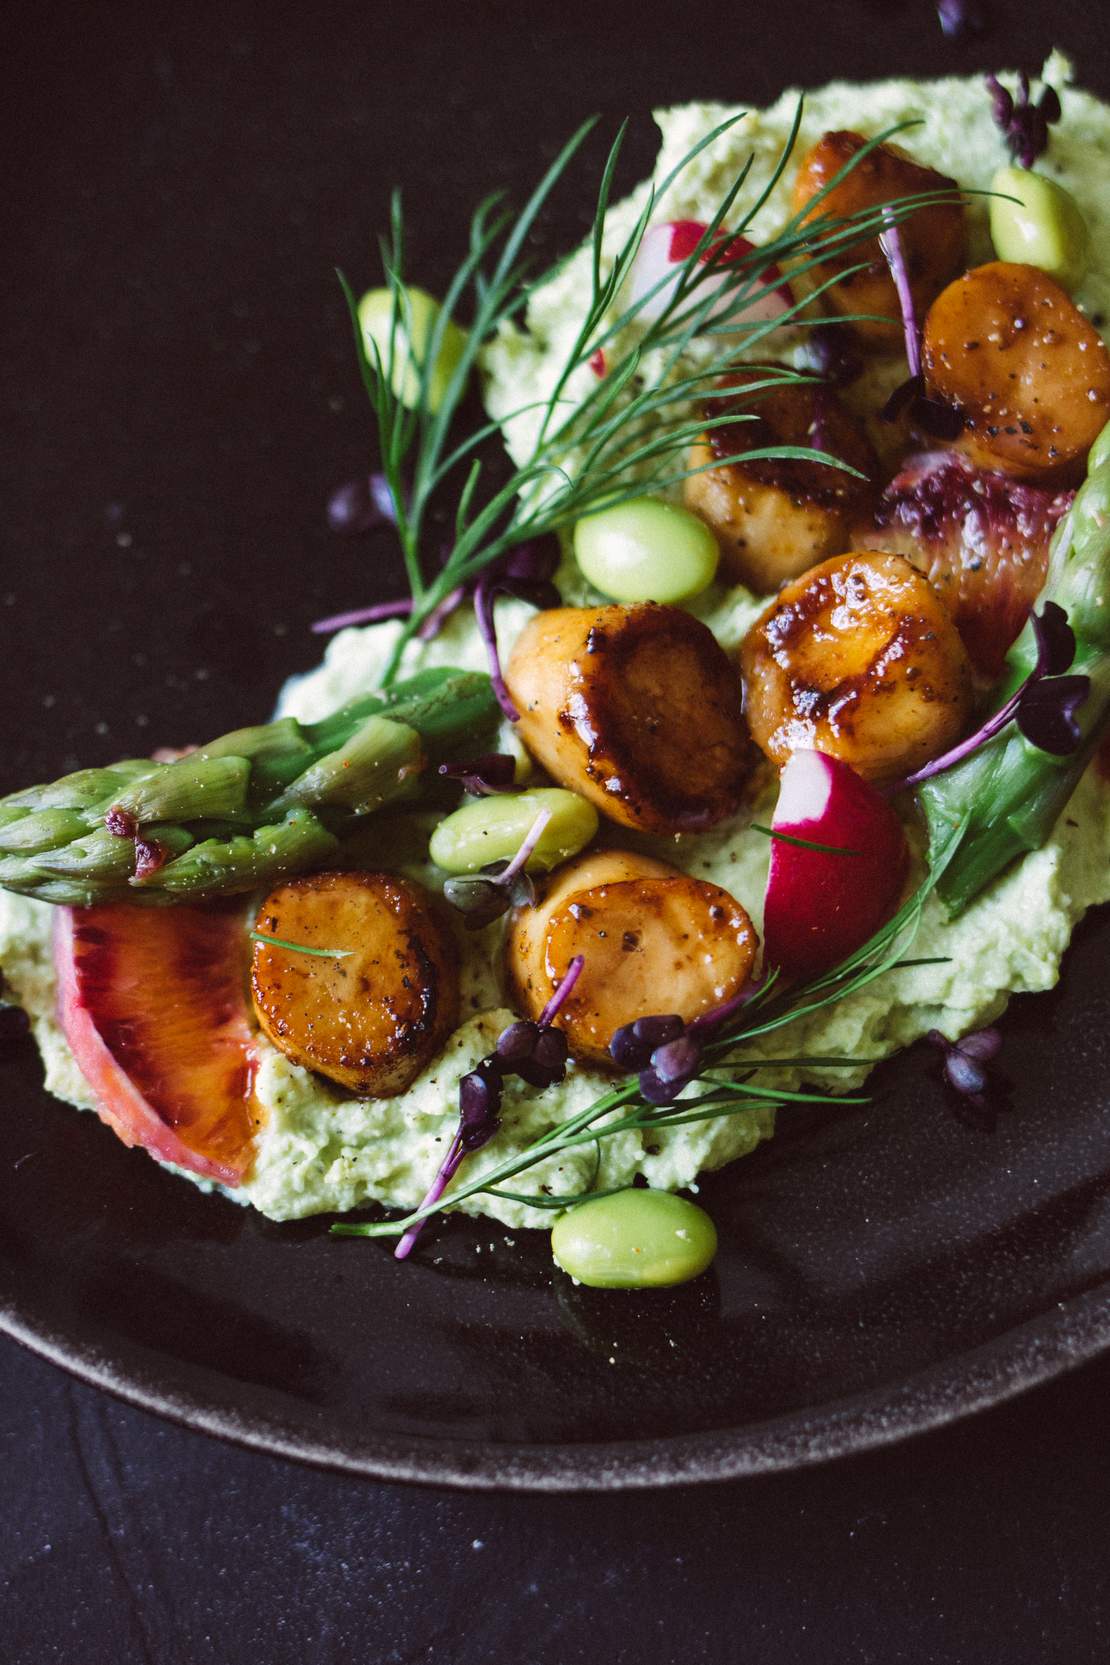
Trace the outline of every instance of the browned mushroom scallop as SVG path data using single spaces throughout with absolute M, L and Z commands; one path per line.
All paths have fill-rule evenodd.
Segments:
M 629 606 L 554 609 L 538 612 L 518 637 L 506 671 L 506 682 L 520 714 L 518 731 L 527 748 L 556 781 L 590 799 L 605 816 L 621 824 L 665 834 L 704 829 L 737 812 L 753 757 L 744 726 L 736 669 L 707 627 L 680 608 L 645 603 Z
M 457 1022 L 459 1002 L 457 955 L 450 928 L 421 886 L 390 873 L 328 872 L 293 879 L 269 893 L 256 919 L 257 932 L 312 950 L 344 950 L 342 959 L 254 941 L 251 976 L 256 1016 L 268 1038 L 294 1062 L 320 1073 L 361 1097 L 389 1097 L 403 1092 L 434 1057 Z
M 958 446 L 982 466 L 998 468 L 1015 477 L 1066 480 L 1074 476 L 1110 413 L 1110 354 L 1100 336 L 1062 288 L 1037 267 L 993 261 L 968 272 L 947 287 L 932 305 L 925 322 L 922 357 L 927 387 L 932 394 L 958 407 L 965 422 Z
M 684 489 L 686 504 L 712 528 L 721 550 L 724 574 L 760 593 L 772 593 L 785 582 L 848 545 L 850 525 L 866 513 L 875 492 L 871 482 L 879 466 L 863 428 L 829 388 L 811 383 L 792 383 L 744 392 L 765 377 L 755 370 L 734 378 L 739 388 L 735 399 L 707 408 L 706 414 L 724 415 L 732 409 L 750 419 L 709 430 L 690 452 L 689 467 L 704 471 L 688 476 Z M 805 446 L 835 455 L 867 478 L 860 479 L 836 467 L 797 459 L 769 459 L 706 467 L 715 460 L 741 451 L 788 445 Z
M 815 749 L 842 759 L 867 778 L 886 781 L 911 772 L 955 743 L 965 728 L 971 709 L 972 683 L 968 656 L 947 609 L 924 577 L 900 556 L 879 552 L 847 555 L 823 563 L 784 589 L 747 634 L 741 656 L 747 718 L 755 741 L 780 767 L 796 749 Z
M 528 1017 L 537 1018 L 575 956 L 583 955 L 583 971 L 555 1021 L 566 1031 L 569 1049 L 576 1058 L 603 1066 L 609 1063 L 609 1043 L 616 1029 L 643 1016 L 673 1011 L 688 1022 L 738 994 L 749 977 L 758 944 L 747 912 L 721 887 L 692 878 L 663 863 L 629 852 L 603 852 L 584 855 L 558 872 L 536 907 L 517 910 L 506 940 L 506 967 L 515 1002 Z
M 827 132 L 804 157 L 795 180 L 793 206 L 797 212 L 814 203 L 808 219 L 829 215 L 842 218 L 904 197 L 957 191 L 956 181 L 917 163 L 898 146 L 887 143 L 877 146 L 819 201 L 813 200 L 862 149 L 867 141 L 856 131 Z M 902 332 L 896 291 L 876 235 L 834 252 L 815 274 L 819 281 L 866 261 L 866 269 L 843 277 L 825 292 L 825 302 L 838 314 L 870 314 L 887 321 L 855 324 L 860 337 L 878 347 L 896 347 Z M 965 258 L 965 216 L 962 204 L 957 201 L 920 207 L 900 227 L 913 299 L 921 314 L 944 285 L 961 269 Z

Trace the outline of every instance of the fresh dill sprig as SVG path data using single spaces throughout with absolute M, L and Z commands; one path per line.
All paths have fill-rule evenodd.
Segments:
M 395 504 L 398 534 L 414 605 L 398 633 L 382 682 L 393 680 L 406 644 L 447 597 L 516 546 L 633 496 L 661 492 L 703 469 L 741 460 L 806 459 L 854 473 L 843 460 L 807 447 L 773 446 L 743 450 L 691 469 L 683 455 L 705 431 L 756 420 L 753 412 L 706 416 L 702 407 L 731 396 L 724 380 L 782 325 L 821 322 L 802 313 L 823 290 L 865 264 L 826 277 L 777 318 L 758 320 L 743 315 L 778 267 L 795 280 L 919 209 L 952 194 L 926 193 L 843 218 L 822 212 L 821 203 L 872 150 L 911 123 L 894 127 L 872 138 L 772 239 L 737 258 L 732 248 L 774 191 L 792 155 L 804 111 L 800 100 L 790 133 L 768 180 L 732 227 L 725 225 L 752 170 L 753 156 L 741 167 L 687 258 L 631 304 L 619 304 L 641 243 L 670 187 L 701 152 L 744 117 L 740 112 L 699 139 L 658 185 L 650 185 L 635 224 L 607 263 L 604 251 L 612 185 L 628 124 L 622 125 L 608 153 L 597 190 L 579 327 L 549 390 L 458 440 L 453 424 L 487 347 L 565 262 L 535 274 L 527 253 L 528 236 L 595 125 L 588 121 L 567 141 L 519 213 L 511 213 L 500 195 L 485 198 L 473 216 L 467 254 L 454 275 L 420 355 L 412 348 L 404 259 L 404 218 L 400 195 L 393 197 L 390 236 L 381 253 L 393 305 L 385 349 L 363 335 L 353 291 L 340 274 L 352 321 L 361 373 L 376 421 L 382 468 Z M 514 420 L 538 412 L 530 451 L 504 482 L 486 491 L 480 449 Z M 449 483 L 457 492 L 451 550 L 434 571 L 425 551 L 430 505 Z M 432 378 L 449 328 L 457 323 L 466 336 L 447 384 L 431 399 Z M 772 364 L 748 393 L 815 379 L 811 374 Z M 607 368 L 583 393 L 570 384 L 600 353 Z M 669 285 L 665 306 L 653 319 L 644 310 Z M 626 329 L 630 345 L 613 346 Z
M 903 960 L 902 951 L 917 933 L 924 907 L 963 837 L 968 819 L 960 820 L 935 855 L 922 882 L 893 917 L 868 942 L 827 973 L 797 988 L 781 990 L 773 973 L 725 1032 L 704 1047 L 707 1064 L 696 1079 L 705 1090 L 662 1107 L 651 1105 L 640 1095 L 638 1077 L 631 1077 L 541 1135 L 516 1154 L 451 1190 L 446 1196 L 397 1220 L 335 1223 L 330 1230 L 337 1235 L 395 1238 L 436 1212 L 448 1212 L 469 1198 L 480 1194 L 501 1195 L 507 1200 L 525 1201 L 525 1194 L 497 1190 L 506 1182 L 549 1158 L 628 1131 L 660 1133 L 681 1126 L 752 1110 L 799 1104 L 838 1106 L 867 1104 L 868 1097 L 763 1087 L 749 1079 L 759 1069 L 790 1066 L 808 1069 L 859 1067 L 879 1060 L 818 1057 L 744 1059 L 744 1046 L 847 998 L 894 970 L 935 960 Z M 550 1206 L 569 1206 L 595 1192 L 551 1199 Z

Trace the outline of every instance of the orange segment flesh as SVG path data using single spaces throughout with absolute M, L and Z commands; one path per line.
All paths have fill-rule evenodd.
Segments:
M 59 1018 L 74 1055 L 97 1099 L 99 1114 L 128 1145 L 140 1144 L 158 1159 L 235 1186 L 249 1169 L 261 1113 L 253 1094 L 256 1057 L 245 997 L 246 929 L 239 911 L 190 907 L 145 908 L 122 905 L 57 910 L 54 951 L 59 974 Z

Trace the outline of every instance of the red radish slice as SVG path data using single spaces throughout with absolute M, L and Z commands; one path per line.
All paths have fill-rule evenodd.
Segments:
M 773 839 L 764 915 L 764 963 L 791 978 L 808 978 L 824 972 L 863 945 L 891 915 L 900 894 L 908 863 L 908 849 L 901 821 L 881 794 L 843 761 L 816 751 L 800 750 L 792 754 L 782 771 L 779 797 L 772 823 L 773 832 L 853 854 L 832 853 L 800 847 L 781 838 Z
M 659 289 L 644 302 L 639 315 L 648 322 L 659 318 L 674 296 L 682 266 L 689 260 L 708 227 L 697 221 L 675 221 L 649 227 L 641 240 L 631 273 L 631 299 L 636 304 L 659 285 Z M 792 293 L 776 265 L 772 266 L 747 305 L 731 319 L 735 324 L 774 320 L 793 305 Z M 702 263 L 721 257 L 727 265 L 755 252 L 755 246 L 742 236 L 721 232 L 699 258 Z M 692 293 L 690 303 L 704 299 L 706 291 L 720 289 L 729 275 L 721 270 Z M 709 319 L 726 311 L 736 297 L 724 293 L 708 312 Z
M 252 1092 L 257 1061 L 245 994 L 247 938 L 241 911 L 193 907 L 148 908 L 123 904 L 76 909 L 56 909 L 54 949 L 59 982 L 57 1011 L 65 1036 L 97 1101 L 98 1114 L 128 1146 L 138 1144 L 158 1159 L 227 1185 L 237 1185 L 250 1166 L 260 1113 Z

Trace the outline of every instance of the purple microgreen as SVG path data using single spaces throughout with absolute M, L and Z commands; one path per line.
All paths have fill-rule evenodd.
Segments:
M 499 586 L 490 573 L 482 573 L 475 590 L 474 599 L 475 617 L 479 633 L 485 647 L 493 691 L 502 712 L 511 723 L 518 723 L 520 715 L 510 695 L 503 675 L 497 643 L 494 614 L 494 602 Z
M 639 1088 L 644 1100 L 657 1107 L 673 1104 L 687 1085 L 699 1075 L 705 1046 L 725 1024 L 747 1005 L 766 985 L 762 982 L 748 982 L 738 993 L 725 1002 L 687 1023 L 676 1014 L 659 1014 L 638 1019 L 615 1030 L 610 1042 L 610 1055 L 619 1067 L 639 1072 Z
M 1060 676 L 1069 669 L 1075 659 L 1076 639 L 1064 608 L 1054 601 L 1046 601 L 1040 615 L 1033 613 L 1031 619 L 1037 650 L 1037 665 L 1043 668 L 1043 674 L 1051 677 Z
M 443 886 L 444 899 L 463 916 L 466 928 L 473 931 L 484 928 L 508 912 L 513 904 L 512 896 L 491 877 L 476 875 L 449 878 Z
M 652 1052 L 658 1047 L 678 1038 L 684 1031 L 684 1021 L 674 1013 L 640 1018 L 615 1030 L 610 1042 L 610 1055 L 619 1067 L 629 1070 L 642 1070 L 649 1064 Z
M 466 601 L 470 593 L 468 586 L 460 585 L 451 591 L 429 614 L 416 631 L 417 638 L 422 641 L 429 641 L 436 637 L 449 617 Z
M 936 9 L 941 29 L 946 38 L 955 43 L 960 43 L 972 36 L 983 34 L 987 28 L 987 14 L 980 0 L 936 0 Z
M 777 841 L 814 852 L 848 856 L 860 856 L 863 852 L 845 847 L 829 845 L 787 834 L 763 824 L 751 823 L 751 830 Z
M 498 1130 L 503 1084 L 503 1072 L 495 1058 L 483 1058 L 460 1080 L 459 1091 L 460 1122 L 459 1133 L 464 1150 L 469 1154 L 484 1146 Z
M 464 1075 L 459 1081 L 459 1126 L 426 1194 L 419 1205 L 420 1210 L 433 1208 L 437 1204 L 466 1156 L 479 1149 L 491 1139 L 500 1126 L 500 1110 L 503 1082 L 502 1073 L 495 1059 L 486 1058 L 479 1061 L 473 1070 Z M 407 1259 L 426 1222 L 422 1219 L 415 1222 L 401 1238 L 394 1252 L 394 1259 Z
M 884 229 L 879 236 L 879 246 L 888 266 L 896 290 L 901 314 L 906 355 L 911 378 L 921 374 L 920 335 L 901 230 L 890 213 L 883 211 Z
M 391 619 L 408 617 L 412 612 L 414 603 L 408 598 L 401 598 L 393 601 L 385 602 L 328 616 L 312 623 L 309 630 L 316 634 L 326 634 L 350 627 L 376 623 Z
M 502 1031 L 496 1043 L 496 1053 L 503 1066 L 512 1067 L 531 1058 L 539 1037 L 539 1026 L 534 1021 L 521 1019 L 515 1021 Z
M 1085 675 L 1067 675 L 1047 678 L 1030 684 L 1019 704 L 1016 714 L 1017 727 L 1026 739 L 1037 748 L 1055 756 L 1069 756 L 1078 749 L 1082 736 L 1077 714 L 1090 692 L 1090 678 Z
M 855 333 L 849 325 L 830 323 L 815 326 L 808 332 L 806 346 L 809 365 L 817 375 L 833 386 L 846 386 L 858 379 L 864 368 L 864 362 Z
M 1047 148 L 1049 140 L 1049 127 L 1059 121 L 1062 113 L 1059 96 L 1052 86 L 1044 84 L 1038 102 L 1032 102 L 1028 75 L 1021 73 L 1016 96 L 1010 93 L 993 73 L 984 80 L 992 99 L 992 117 L 1004 138 L 1012 159 L 1025 169 L 1030 169 Z
M 927 394 L 921 360 L 921 330 L 916 314 L 904 244 L 900 228 L 889 213 L 884 211 L 884 229 L 879 238 L 880 249 L 887 263 L 897 294 L 902 322 L 905 349 L 910 376 L 891 393 L 880 413 L 881 420 L 892 423 L 907 412 L 916 424 L 936 438 L 951 439 L 957 438 L 963 426 L 962 415 L 957 409 Z
M 311 956 L 338 959 L 346 958 L 354 951 L 313 947 L 301 944 L 253 929 L 248 932 L 248 938 L 253 941 L 264 943 L 274 948 Z
M 438 770 L 439 775 L 459 782 L 467 794 L 474 796 L 494 795 L 510 791 L 514 788 L 516 763 L 511 754 L 494 753 L 481 755 L 465 762 L 440 764 Z
M 583 969 L 585 958 L 581 955 L 576 955 L 571 960 L 561 980 L 545 1006 L 538 1021 L 541 1027 L 550 1025 L 575 987 Z
M 559 606 L 561 598 L 552 580 L 559 561 L 559 547 L 556 539 L 551 536 L 524 543 L 482 572 L 474 592 L 475 614 L 480 636 L 485 646 L 494 694 L 505 716 L 512 723 L 519 722 L 519 715 L 504 680 L 497 643 L 493 604 L 498 594 L 506 594 L 541 609 Z
M 1040 617 L 1033 615 L 1033 629 L 1038 652 L 1033 669 L 1003 705 L 969 736 L 897 784 L 893 791 L 914 787 L 962 761 L 998 734 L 1016 717 L 1020 731 L 1030 743 L 1055 755 L 1068 755 L 1076 749 L 1082 737 L 1075 714 L 1090 692 L 1090 679 L 1085 676 L 1064 676 L 1054 672 L 1053 667 L 1068 668 L 1074 656 L 1075 640 L 1063 608 L 1051 601 L 1045 603 Z
M 497 876 L 496 882 L 507 886 L 517 874 L 523 870 L 528 860 L 535 850 L 551 818 L 552 812 L 545 807 L 539 811 L 512 860 Z
M 961 1105 L 962 1118 L 980 1126 L 992 1127 L 994 1119 L 994 1103 L 1000 1083 L 991 1074 L 987 1066 L 997 1057 L 1002 1044 L 1000 1032 L 992 1027 L 971 1033 L 955 1043 L 951 1042 L 937 1029 L 930 1030 L 926 1038 L 943 1055 L 942 1076 L 947 1086 L 957 1095 Z
M 327 522 L 330 529 L 343 535 L 361 534 L 384 526 L 396 524 L 397 516 L 392 494 L 384 475 L 377 471 L 366 476 L 361 476 L 338 487 L 329 498 L 326 511 Z
M 566 1035 L 550 1025 L 580 976 L 585 961 L 580 954 L 574 958 L 537 1022 L 518 1020 L 508 1026 L 498 1038 L 494 1052 L 483 1058 L 459 1080 L 459 1126 L 418 1211 L 435 1207 L 466 1155 L 483 1147 L 498 1130 L 505 1077 L 514 1074 L 535 1089 L 545 1090 L 564 1080 L 568 1055 Z M 393 1256 L 400 1261 L 408 1257 L 426 1221 L 417 1220 L 400 1239 Z
M 443 894 L 448 903 L 463 915 L 468 929 L 473 930 L 484 928 L 515 906 L 533 905 L 535 900 L 534 886 L 524 869 L 551 817 L 551 810 L 543 809 L 537 815 L 512 860 L 499 871 L 449 877 L 444 883 Z
M 964 1055 L 981 1063 L 990 1063 L 998 1054 L 1002 1045 L 1002 1034 L 997 1028 L 988 1027 L 963 1037 L 958 1044 L 960 1050 Z

